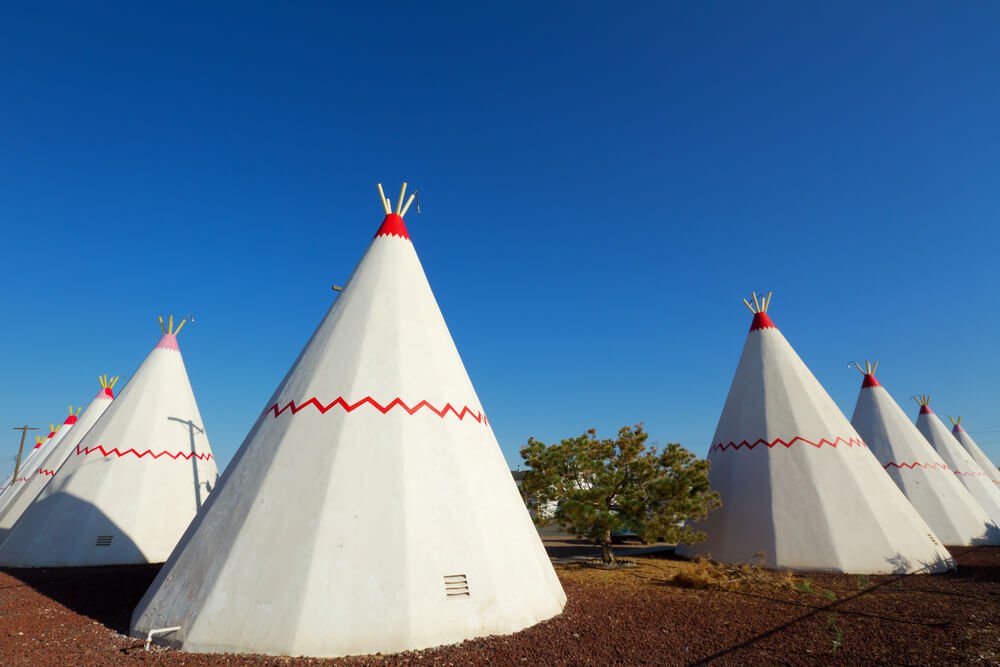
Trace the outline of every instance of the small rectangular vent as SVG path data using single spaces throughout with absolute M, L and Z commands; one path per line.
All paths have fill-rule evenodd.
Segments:
M 97 537 L 96 542 L 96 546 L 101 547 L 106 547 L 111 545 L 114 536 L 108 535 L 101 535 Z
M 469 597 L 470 593 L 466 574 L 457 574 L 455 575 L 448 575 L 444 576 L 445 591 L 448 598 L 456 598 Z

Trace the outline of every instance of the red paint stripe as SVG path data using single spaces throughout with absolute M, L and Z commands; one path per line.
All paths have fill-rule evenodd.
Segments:
M 766 312 L 759 312 L 754 314 L 750 330 L 750 332 L 766 328 L 777 328 L 770 317 Z
M 787 448 L 799 443 L 807 444 L 819 448 L 825 445 L 836 448 L 838 444 L 842 444 L 851 447 L 857 446 L 862 447 L 868 447 L 861 439 L 844 439 L 838 436 L 832 441 L 825 439 L 821 439 L 817 442 L 812 441 L 802 437 L 797 436 L 788 441 L 779 438 L 769 442 L 763 439 L 759 439 L 752 444 L 745 440 L 739 443 L 731 442 L 727 444 L 721 443 L 717 443 L 711 447 L 711 451 L 725 451 L 731 449 L 738 450 L 744 448 L 752 450 L 759 445 L 765 445 L 770 449 L 780 444 Z
M 874 375 L 870 374 L 866 374 L 863 379 L 862 388 L 869 388 L 881 386 L 879 382 Z
M 397 236 L 409 240 L 410 238 L 402 217 L 394 213 L 389 213 L 385 218 L 375 236 Z
M 347 414 L 364 405 L 369 404 L 384 414 L 399 406 L 411 416 L 425 407 L 442 419 L 449 413 L 454 414 L 461 422 L 467 416 L 484 425 L 489 424 L 485 414 L 473 410 L 466 406 L 459 411 L 449 402 L 439 409 L 424 399 L 410 408 L 401 398 L 397 397 L 384 406 L 370 396 L 366 396 L 354 403 L 349 403 L 342 397 L 338 397 L 326 405 L 321 404 L 314 396 L 302 403 L 298 404 L 293 400 L 288 402 L 284 407 L 279 407 L 277 403 L 265 412 L 271 412 L 276 418 L 289 409 L 293 415 L 311 405 L 323 415 L 335 406 L 340 406 Z
M 954 471 L 955 475 L 966 476 L 981 476 L 986 477 L 987 475 L 986 473 L 981 471 L 977 472 L 972 471 L 968 472 L 962 471 Z
M 39 469 L 37 472 L 38 474 L 48 476 L 53 476 L 57 473 L 56 472 L 55 470 L 43 469 Z
M 141 459 L 147 455 L 155 459 L 165 456 L 174 460 L 183 459 L 189 462 L 193 457 L 203 461 L 209 460 L 213 458 L 211 453 L 179 452 L 174 453 L 165 451 L 154 453 L 149 449 L 139 452 L 132 448 L 122 451 L 116 447 L 107 451 L 101 444 L 94 447 L 83 448 L 79 445 L 76 446 L 76 455 L 88 455 L 95 452 L 99 452 L 106 457 L 114 456 L 120 458 L 131 454 Z
M 906 468 L 909 469 L 913 469 L 917 467 L 926 469 L 931 468 L 935 468 L 945 470 L 951 470 L 948 466 L 942 463 L 932 463 L 928 464 L 919 462 L 903 463 L 890 462 L 882 466 L 886 469 L 893 467 L 900 469 Z

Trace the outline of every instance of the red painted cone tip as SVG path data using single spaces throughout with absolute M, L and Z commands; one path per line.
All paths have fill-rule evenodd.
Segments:
M 879 382 L 874 375 L 870 374 L 865 374 L 863 381 L 862 388 L 869 388 L 881 386 Z
M 388 236 L 397 236 L 409 240 L 410 238 L 402 217 L 394 213 L 389 213 L 384 219 L 375 236 L 375 237 Z
M 77 418 L 75 415 L 71 415 L 67 417 L 67 418 L 64 422 L 64 424 L 69 425 L 75 424 L 77 420 Z
M 934 414 L 932 410 L 930 409 L 929 405 L 922 405 L 920 409 L 920 414 Z
M 102 390 L 102 391 L 100 395 L 107 398 L 112 399 L 114 398 L 113 392 L 111 388 L 107 387 Z
M 174 334 L 163 334 L 160 340 L 157 344 L 154 349 L 162 349 L 171 350 L 179 352 L 179 347 L 176 335 Z
M 759 312 L 754 314 L 753 320 L 750 329 L 751 332 L 762 329 L 769 328 L 777 328 L 776 326 L 766 312 Z

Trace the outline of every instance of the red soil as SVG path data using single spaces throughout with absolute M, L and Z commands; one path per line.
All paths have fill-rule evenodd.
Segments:
M 63 570 L 0 570 L 0 665 L 319 665 L 474 665 L 803 664 L 1000 664 L 1000 548 L 953 548 L 961 569 L 945 575 L 863 577 L 840 575 L 812 575 L 797 578 L 731 585 L 732 590 L 681 588 L 669 577 L 681 567 L 675 560 L 643 561 L 639 568 L 609 573 L 572 567 L 559 568 L 569 600 L 563 615 L 515 635 L 476 640 L 453 646 L 389 656 L 369 656 L 335 660 L 191 654 L 159 648 L 144 652 L 141 641 L 125 636 L 131 611 L 156 573 L 157 566 Z

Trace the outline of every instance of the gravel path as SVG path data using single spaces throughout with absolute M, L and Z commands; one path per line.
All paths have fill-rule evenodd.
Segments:
M 158 566 L 80 569 L 0 570 L 0 665 L 32 665 L 495 665 L 850 664 L 1000 664 L 1000 548 L 953 549 L 961 566 L 957 573 L 930 576 L 872 577 L 825 575 L 792 578 L 769 575 L 774 582 L 734 583 L 731 590 L 684 588 L 672 577 L 691 565 L 668 558 L 640 559 L 636 568 L 609 573 L 575 565 L 558 568 L 570 601 L 561 616 L 512 636 L 493 637 L 421 652 L 334 660 L 189 654 L 158 648 L 145 652 L 140 641 L 124 636 L 132 609 L 154 576 Z

